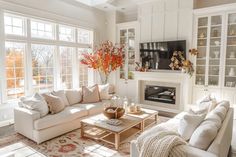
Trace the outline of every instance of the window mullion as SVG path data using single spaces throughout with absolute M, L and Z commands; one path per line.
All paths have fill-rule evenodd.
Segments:
M 0 9 L 0 29 L 1 27 L 0 32 L 0 52 L 3 52 L 1 53 L 0 54 L 0 61 L 1 59 L 0 66 L 0 75 L 2 76 L 0 80 L 1 81 L 0 84 L 1 95 L 0 96 L 0 103 L 4 103 L 6 101 L 7 97 L 5 90 L 6 92 L 6 81 L 5 64 L 5 41 L 4 24 L 4 15 L 3 10 Z
M 58 44 L 59 38 L 59 28 L 58 24 L 54 26 L 57 28 L 54 28 L 54 30 L 56 38 L 56 45 L 54 60 L 54 83 L 55 81 L 54 86 L 55 89 L 59 89 L 61 88 L 60 79 L 60 48 Z
M 25 56 L 25 68 L 24 66 L 25 72 L 25 79 L 26 95 L 32 95 L 33 93 L 33 75 L 32 71 L 33 71 L 32 67 L 32 63 L 31 46 L 31 24 L 30 19 L 27 19 L 26 24 L 26 29 L 25 27 L 27 34 L 27 40 Z

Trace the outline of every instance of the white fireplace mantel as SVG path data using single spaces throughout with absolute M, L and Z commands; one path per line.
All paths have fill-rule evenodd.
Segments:
M 155 108 L 158 110 L 163 110 L 163 111 L 176 113 L 180 112 L 185 109 L 189 101 L 189 93 L 188 95 L 189 91 L 190 93 L 189 84 L 191 80 L 188 74 L 183 73 L 180 71 L 173 71 L 162 70 L 158 71 L 142 72 L 135 71 L 133 72 L 134 74 L 134 79 L 136 86 L 136 94 L 139 101 L 140 99 L 140 91 L 139 93 L 140 87 L 140 82 L 143 81 L 154 81 L 163 82 L 163 84 L 170 83 L 180 84 L 180 94 L 179 92 L 180 97 L 180 101 L 181 107 L 179 110 L 175 110 L 171 109 L 167 110 L 162 108 Z

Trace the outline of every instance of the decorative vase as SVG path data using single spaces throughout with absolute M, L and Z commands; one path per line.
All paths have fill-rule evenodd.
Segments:
M 103 72 L 99 72 L 100 78 L 102 84 L 107 84 L 108 82 L 108 76 L 110 75 L 107 75 Z

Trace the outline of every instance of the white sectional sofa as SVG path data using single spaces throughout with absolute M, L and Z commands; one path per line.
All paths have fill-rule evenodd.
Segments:
M 227 157 L 231 144 L 232 137 L 233 123 L 233 108 L 229 108 L 223 121 L 220 129 L 219 129 L 217 134 L 213 141 L 208 148 L 208 149 L 205 150 L 199 149 L 189 145 L 190 144 L 183 146 L 186 148 L 185 150 L 188 157 Z M 171 131 L 176 131 L 176 127 L 178 128 L 178 127 L 180 120 L 186 112 L 183 112 L 166 122 L 170 126 L 177 126 Z M 137 147 L 137 141 L 135 140 L 133 141 L 131 141 L 131 148 L 130 146 L 131 152 L 131 157 L 139 157 L 139 151 Z M 224 103 L 230 103 L 226 101 L 225 101 Z M 161 126 L 163 124 L 162 122 Z M 170 130 L 172 129 L 171 127 Z
M 96 103 L 83 104 L 79 103 L 72 105 L 68 106 L 62 111 L 58 113 L 54 114 L 49 114 L 45 116 L 40 118 L 40 114 L 39 112 L 22 107 L 18 107 L 14 109 L 15 131 L 38 143 L 38 144 L 63 134 L 70 131 L 80 128 L 80 120 L 88 116 L 94 115 L 102 112 L 103 110 L 103 103 L 108 100 L 103 100 L 103 101 Z

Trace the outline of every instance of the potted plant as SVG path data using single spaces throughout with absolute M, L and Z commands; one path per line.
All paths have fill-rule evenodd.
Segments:
M 112 42 L 108 41 L 101 43 L 99 47 L 96 47 L 94 52 L 92 53 L 84 53 L 82 54 L 83 58 L 81 59 L 81 63 L 88 66 L 88 67 L 98 71 L 99 74 L 101 79 L 102 84 L 106 84 L 108 80 L 109 76 L 112 71 L 115 71 L 123 65 L 123 46 L 114 45 Z

